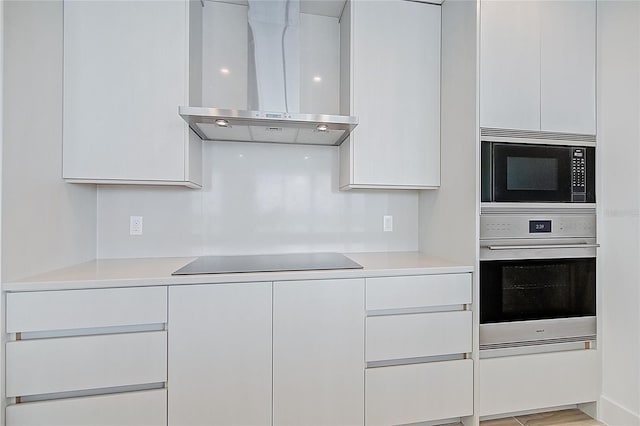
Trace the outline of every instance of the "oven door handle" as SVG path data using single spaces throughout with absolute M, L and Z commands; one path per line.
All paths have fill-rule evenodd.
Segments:
M 600 244 L 551 244 L 549 245 L 509 245 L 487 246 L 488 250 L 513 250 L 536 249 L 562 249 L 585 248 L 596 248 L 600 247 Z

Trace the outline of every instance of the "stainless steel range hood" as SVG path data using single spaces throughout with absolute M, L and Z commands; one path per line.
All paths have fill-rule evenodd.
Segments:
M 286 113 L 236 110 L 200 107 L 181 106 L 178 113 L 189 125 L 200 138 L 204 140 L 259 142 L 339 146 L 357 125 L 358 121 L 356 117 L 350 116 L 296 113 Z
M 239 105 L 238 109 L 231 109 L 184 106 L 179 107 L 179 114 L 201 139 L 216 141 L 236 141 L 320 145 L 340 145 L 358 123 L 357 117 L 325 114 L 300 113 L 301 70 L 300 47 L 300 0 L 247 0 L 248 55 L 247 60 L 247 104 L 239 103 L 236 99 L 226 106 Z M 323 104 L 322 108 L 334 112 L 338 107 Z M 307 104 L 304 108 L 313 110 L 314 106 Z

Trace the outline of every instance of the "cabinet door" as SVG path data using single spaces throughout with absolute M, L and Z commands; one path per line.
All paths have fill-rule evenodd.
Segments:
M 271 421 L 272 386 L 271 369 L 271 316 L 272 294 L 271 283 L 241 283 L 174 287 L 169 289 L 168 398 L 168 426 L 207 425 L 269 425 Z
M 189 144 L 185 124 L 177 113 L 178 106 L 188 103 L 188 23 L 189 1 L 64 1 L 64 100 L 63 137 L 64 177 L 68 179 L 118 181 L 125 180 L 178 182 L 188 180 Z
M 359 125 L 351 135 L 350 182 L 352 187 L 364 186 L 379 187 L 432 187 L 440 185 L 440 59 L 441 21 L 440 6 L 400 0 L 386 1 L 352 1 L 352 102 L 353 114 L 359 117 Z
M 541 130 L 546 131 L 592 134 L 596 133 L 595 89 L 596 85 L 596 0 L 558 0 L 541 2 Z
M 346 280 L 323 280 L 274 283 L 273 334 L 273 383 L 274 401 L 273 424 L 277 426 L 286 425 L 326 426 L 333 425 L 364 425 L 364 279 Z
M 517 129 L 524 130 L 540 130 L 540 7 L 538 1 L 515 1 L 481 0 L 480 92 L 480 127 Z

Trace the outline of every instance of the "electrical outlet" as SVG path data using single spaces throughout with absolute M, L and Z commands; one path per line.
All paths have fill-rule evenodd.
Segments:
M 383 231 L 386 232 L 392 232 L 393 230 L 393 217 L 390 215 L 387 215 L 383 216 Z
M 130 235 L 142 235 L 143 233 L 143 217 L 141 216 L 130 216 Z

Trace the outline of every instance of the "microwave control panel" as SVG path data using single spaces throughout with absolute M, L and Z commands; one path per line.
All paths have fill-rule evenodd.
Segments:
M 586 150 L 583 148 L 574 148 L 572 151 L 571 167 L 572 177 L 572 202 L 584 202 L 586 197 Z

